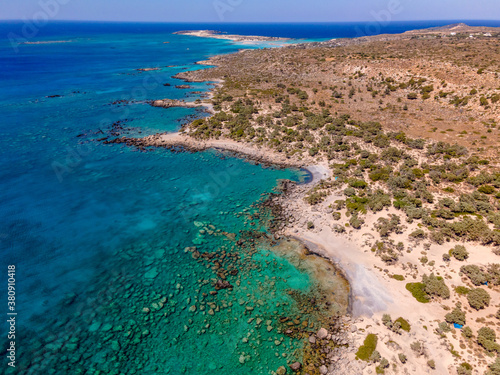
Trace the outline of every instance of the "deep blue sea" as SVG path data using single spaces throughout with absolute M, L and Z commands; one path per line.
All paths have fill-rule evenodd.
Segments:
M 269 374 L 291 359 L 300 359 L 302 341 L 286 336 L 278 325 L 278 316 L 293 316 L 301 312 L 299 302 L 288 292 L 313 293 L 317 283 L 310 274 L 263 244 L 242 250 L 236 241 L 244 238 L 244 231 L 267 231 L 267 224 L 256 205 L 275 188 L 279 179 L 305 180 L 304 171 L 267 168 L 219 152 L 175 153 L 162 149 L 143 152 L 121 145 L 105 145 L 98 139 L 125 135 L 142 136 L 160 132 L 174 132 L 188 119 L 207 115 L 194 109 L 164 109 L 151 107 L 146 101 L 167 98 L 199 98 L 211 88 L 211 83 L 192 83 L 190 89 L 174 88 L 183 82 L 171 77 L 186 69 L 201 69 L 194 63 L 214 55 L 234 52 L 244 47 L 228 41 L 173 35 L 174 31 L 189 29 L 215 29 L 230 33 L 289 37 L 312 40 L 356 36 L 367 24 L 141 24 L 54 22 L 28 32 L 22 22 L 1 22 L 0 27 L 0 280 L 1 348 L 0 373 L 33 374 Z M 16 369 L 7 368 L 7 294 L 7 266 L 15 264 Z M 450 23 L 437 21 L 391 24 L 380 32 L 395 32 Z M 214 281 L 225 277 L 235 288 L 214 293 Z M 305 317 L 312 327 L 315 323 L 313 317 Z

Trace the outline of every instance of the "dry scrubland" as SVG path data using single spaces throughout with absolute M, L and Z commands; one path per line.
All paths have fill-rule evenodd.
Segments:
M 181 74 L 179 78 L 200 81 L 223 81 L 210 100 L 215 112 L 212 117 L 194 121 L 183 129 L 184 136 L 206 145 L 213 143 L 241 144 L 287 160 L 290 165 L 324 165 L 329 176 L 313 187 L 293 186 L 278 200 L 282 207 L 283 232 L 320 245 L 318 251 L 341 262 L 351 280 L 355 297 L 366 296 L 371 287 L 388 296 L 373 308 L 362 310 L 363 300 L 354 301 L 358 314 L 351 329 L 355 346 L 346 349 L 346 358 L 355 365 L 351 373 L 378 374 L 434 373 L 438 374 L 499 374 L 500 332 L 500 173 L 498 166 L 500 127 L 500 30 L 460 26 L 387 36 L 335 41 L 268 50 L 243 51 L 234 55 L 214 57 L 208 63 L 216 68 Z M 327 361 L 307 370 L 309 374 L 324 372 L 330 365 Z M 160 137 L 153 137 L 140 145 L 161 144 Z M 363 276 L 367 285 L 357 291 L 356 284 Z M 330 373 L 339 373 L 332 364 Z

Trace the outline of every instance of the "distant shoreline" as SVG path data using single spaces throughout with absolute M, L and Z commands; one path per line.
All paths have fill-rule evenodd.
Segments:
M 174 32 L 173 34 L 178 35 L 183 35 L 199 37 L 229 40 L 236 42 L 262 42 L 271 41 L 275 42 L 280 41 L 288 41 L 293 39 L 287 38 L 277 37 L 255 36 L 251 36 L 232 34 L 224 34 L 220 32 L 212 30 L 187 30 L 183 31 Z

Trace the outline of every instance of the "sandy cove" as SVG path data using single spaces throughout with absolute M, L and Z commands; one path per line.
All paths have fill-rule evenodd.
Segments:
M 441 256 L 456 244 L 455 243 L 433 244 L 427 254 L 429 261 L 435 261 L 435 266 L 427 267 L 420 263 L 422 244 L 409 242 L 406 235 L 417 228 L 416 224 L 411 225 L 401 234 L 392 236 L 395 242 L 403 241 L 410 251 L 405 253 L 397 265 L 387 265 L 370 250 L 376 237 L 372 229 L 377 215 L 367 214 L 367 226 L 360 230 L 347 229 L 347 234 L 338 234 L 332 229 L 337 222 L 333 220 L 331 205 L 336 199 L 342 199 L 342 192 L 330 197 L 324 202 L 315 206 L 310 205 L 303 200 L 310 187 L 300 185 L 278 199 L 287 214 L 294 218 L 282 234 L 303 242 L 311 251 L 329 259 L 344 271 L 351 286 L 353 322 L 351 330 L 354 347 L 348 349 L 347 358 L 358 366 L 352 368 L 352 374 L 374 374 L 373 365 L 367 366 L 366 362 L 355 360 L 355 351 L 363 342 L 368 333 L 374 333 L 379 337 L 377 349 L 382 356 L 400 363 L 397 359 L 398 353 L 403 353 L 409 357 L 402 373 L 421 374 L 421 373 L 456 374 L 455 368 L 458 363 L 467 362 L 483 368 L 484 363 L 478 363 L 477 354 L 460 348 L 461 330 L 453 329 L 447 336 L 455 351 L 460 354 L 461 358 L 454 357 L 450 352 L 451 347 L 441 338 L 434 331 L 459 300 L 467 313 L 467 324 L 475 331 L 482 326 L 481 320 L 495 313 L 496 307 L 494 302 L 487 309 L 478 311 L 469 308 L 466 297 L 461 297 L 424 304 L 417 301 L 405 287 L 406 283 L 420 281 L 422 274 L 432 272 L 443 275 L 450 288 L 464 284 L 459 275 L 461 265 L 467 264 L 486 264 L 498 262 L 497 256 L 488 247 L 472 243 L 466 244 L 470 254 L 468 263 L 455 260 L 444 262 Z M 382 314 L 390 314 L 394 320 L 401 316 L 411 324 L 411 332 L 394 333 L 382 324 Z M 416 341 L 421 341 L 425 346 L 427 356 L 417 356 L 409 346 Z M 500 293 L 490 287 L 488 291 L 494 301 L 500 301 Z M 434 359 L 437 368 L 433 371 L 427 364 L 427 359 Z M 406 281 L 399 281 L 391 277 L 394 274 L 403 274 Z M 398 214 L 397 209 L 390 207 L 387 213 Z M 406 267 L 406 262 L 417 266 L 417 270 Z M 307 222 L 314 222 L 314 228 L 309 229 Z M 482 374 L 481 370 L 472 374 Z

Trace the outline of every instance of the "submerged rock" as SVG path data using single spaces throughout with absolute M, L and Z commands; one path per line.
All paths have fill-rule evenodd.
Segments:
M 290 365 L 289 366 L 292 371 L 296 372 L 300 370 L 301 366 L 302 366 L 300 362 L 295 362 Z

